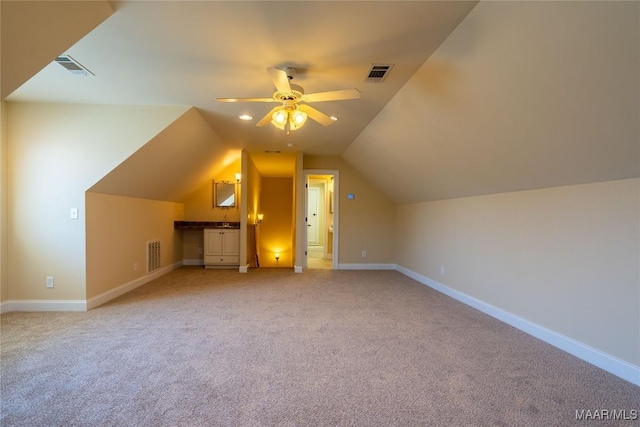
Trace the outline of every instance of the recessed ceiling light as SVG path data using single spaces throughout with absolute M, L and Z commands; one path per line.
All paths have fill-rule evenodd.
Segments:
M 336 121 L 338 120 L 338 118 L 334 116 L 330 116 L 331 120 Z
M 239 116 L 239 119 L 244 120 L 246 121 L 254 119 L 253 118 L 253 117 L 247 114 L 244 114 Z

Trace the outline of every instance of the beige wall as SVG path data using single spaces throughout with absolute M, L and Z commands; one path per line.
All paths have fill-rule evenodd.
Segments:
M 640 242 L 640 179 L 614 181 L 403 205 L 396 208 L 396 264 L 487 303 L 640 367 L 640 279 L 639 274 Z M 440 266 L 445 266 L 445 274 L 440 276 Z
M 182 233 L 174 228 L 174 221 L 183 219 L 183 204 L 177 203 L 141 199 L 87 192 L 86 197 L 86 237 L 87 299 L 93 298 L 146 275 L 146 249 L 148 241 L 160 239 L 162 267 L 167 267 L 182 261 Z
M 263 222 L 258 226 L 258 239 L 260 267 L 293 267 L 293 246 L 292 223 L 294 219 L 293 207 L 293 178 L 278 178 L 262 177 L 262 191 L 260 197 L 260 204 L 264 218 Z M 275 252 L 281 253 L 277 263 L 275 259 Z
M 292 203 L 295 214 L 295 218 L 292 224 L 292 233 L 294 237 L 293 243 L 294 263 L 294 271 L 298 273 L 302 272 L 305 257 L 303 254 L 307 244 L 303 244 L 303 236 L 302 227 L 306 227 L 304 220 L 304 197 L 305 187 L 304 189 L 305 178 L 303 170 L 304 164 L 304 155 L 302 151 L 297 151 L 295 160 L 293 182 L 293 199 Z
M 1 102 L 0 105 L 0 302 L 4 301 L 8 299 L 8 283 L 7 274 L 8 270 L 7 259 L 7 235 L 8 231 L 7 222 L 7 147 L 7 106 L 5 102 Z
M 184 213 L 186 221 L 225 221 L 225 214 L 228 222 L 240 222 L 240 208 L 229 208 L 225 209 L 213 207 L 213 183 L 211 179 L 207 179 L 191 193 L 180 201 L 184 204 Z M 213 181 L 228 181 L 235 182 L 235 173 L 241 172 L 241 164 L 240 159 L 236 159 L 224 168 L 222 172 L 213 178 Z M 236 202 L 239 203 L 240 197 L 240 186 L 238 186 L 237 193 Z
M 157 107 L 8 103 L 7 128 L 8 152 L 8 191 L 7 234 L 8 300 L 84 300 L 86 295 L 85 232 L 85 191 L 187 110 L 185 107 Z M 54 276 L 55 285 L 53 289 L 45 289 L 45 276 Z M 78 208 L 79 220 L 70 220 L 70 208 Z
M 304 169 L 327 170 L 339 170 L 339 263 L 343 264 L 372 263 L 393 263 L 394 206 L 387 197 L 374 187 L 360 174 L 339 157 L 325 156 L 304 156 Z M 354 193 L 354 200 L 347 200 L 347 193 Z M 362 250 L 367 252 L 366 259 L 361 256 Z
M 247 158 L 246 186 L 244 187 L 248 193 L 247 196 L 247 211 L 248 215 L 247 219 L 249 223 L 253 224 L 257 221 L 256 214 L 261 213 L 260 196 L 262 188 L 262 177 L 249 154 Z

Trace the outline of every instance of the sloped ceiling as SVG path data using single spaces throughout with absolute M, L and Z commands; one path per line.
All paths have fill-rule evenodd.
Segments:
M 1 19 L 1 48 L 2 58 L 0 62 L 1 84 L 1 99 L 5 99 L 11 93 L 55 59 L 62 52 L 69 48 L 112 14 L 115 10 L 107 0 L 93 0 L 91 1 L 66 1 L 62 2 L 42 1 L 0 1 Z
M 343 157 L 398 203 L 406 203 L 638 177 L 640 173 L 640 2 L 483 2 L 478 5 L 344 153 Z
M 68 49 L 57 54 L 69 54 L 94 73 L 95 77 L 80 79 L 53 62 L 6 98 L 12 102 L 38 102 L 127 105 L 186 105 L 196 107 L 229 148 L 244 149 L 251 153 L 272 150 L 339 156 L 477 3 L 473 1 L 112 1 L 116 13 Z M 356 88 L 362 92 L 362 99 L 313 103 L 314 107 L 327 114 L 336 116 L 338 121 L 326 127 L 311 120 L 289 136 L 272 126 L 256 127 L 256 123 L 278 104 L 264 103 L 216 103 L 216 97 L 271 97 L 275 89 L 266 68 L 294 66 L 299 70 L 292 83 L 303 86 L 307 93 Z M 390 63 L 396 65 L 382 84 L 364 83 L 365 77 L 373 63 Z M 243 122 L 237 118 L 242 113 L 253 115 L 253 121 Z
M 220 163 L 242 147 L 254 154 L 258 168 L 264 150 L 323 155 L 340 155 L 398 203 L 405 203 L 636 177 L 640 174 L 639 147 L 640 3 L 636 2 L 382 2 L 124 2 L 112 2 L 117 12 L 64 53 L 75 55 L 97 75 L 95 79 L 76 80 L 56 64 L 50 64 L 6 98 L 9 102 L 70 102 L 104 104 L 185 105 L 195 106 L 199 115 L 183 119 L 200 130 L 191 135 L 181 119 L 167 130 L 181 145 L 170 147 L 164 137 L 151 142 L 95 188 L 108 193 L 121 185 L 130 196 L 176 200 L 207 169 L 198 153 L 215 151 Z M 249 112 L 259 119 L 271 106 L 267 104 L 216 104 L 213 99 L 219 96 L 269 96 L 273 88 L 265 67 L 293 65 L 301 70 L 295 81 L 309 92 L 355 87 L 362 91 L 362 99 L 318 105 L 320 110 L 340 116 L 335 126 L 325 128 L 312 122 L 289 137 L 272 127 L 261 128 L 237 120 L 238 113 Z M 363 84 L 364 71 L 376 62 L 392 62 L 396 65 L 385 84 Z M 171 181 L 151 163 L 168 164 L 169 151 L 178 164 Z M 2 2 L 3 84 L 6 60 L 5 37 L 6 5 Z M 268 175 L 278 176 L 277 162 L 270 164 Z M 29 25 L 29 19 L 19 16 L 14 25 Z M 139 184 L 128 178 L 135 171 L 141 177 Z M 49 35 L 46 31 L 35 30 L 41 41 Z M 73 18 L 84 19 L 82 13 L 74 13 Z M 193 144 L 192 153 L 181 149 Z M 185 177 L 175 181 L 179 170 Z
M 240 158 L 240 151 L 228 149 L 196 109 L 191 108 L 89 189 L 89 191 L 138 198 L 178 202 L 203 183 L 214 178 L 229 164 Z

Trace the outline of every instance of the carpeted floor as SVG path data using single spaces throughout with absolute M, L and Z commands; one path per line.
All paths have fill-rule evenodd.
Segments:
M 252 269 L 247 274 L 185 266 L 107 304 L 86 313 L 8 313 L 1 316 L 1 426 L 499 426 L 626 425 L 638 425 L 638 420 L 576 421 L 576 411 L 619 410 L 629 419 L 640 409 L 640 388 L 590 365 L 393 271 L 354 271 L 308 270 L 302 274 L 280 269 Z

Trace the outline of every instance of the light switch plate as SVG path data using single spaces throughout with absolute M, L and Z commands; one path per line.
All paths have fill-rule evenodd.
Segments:
M 78 219 L 78 208 L 70 208 L 70 219 Z

